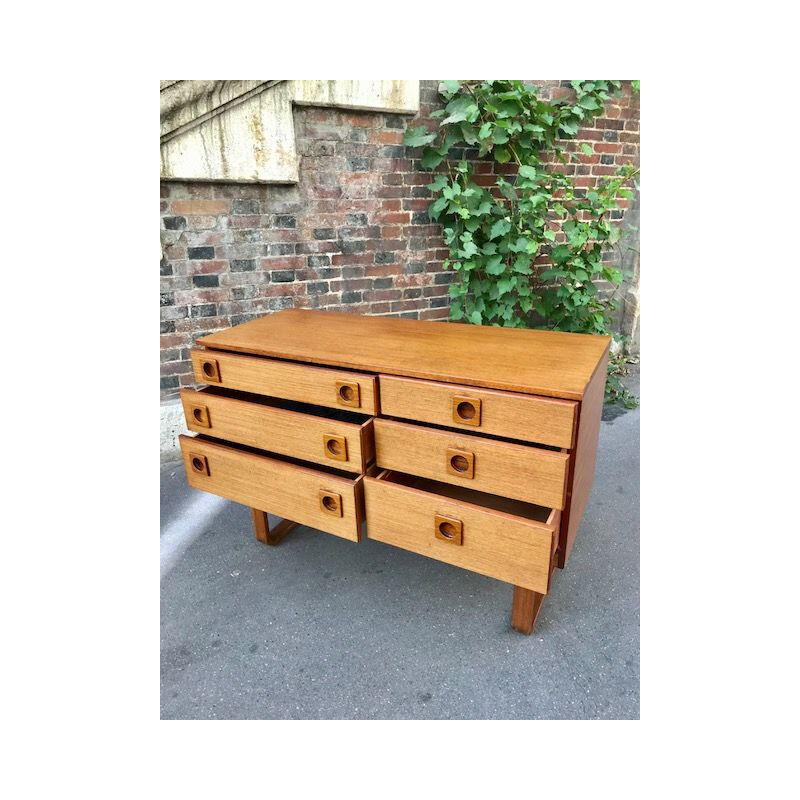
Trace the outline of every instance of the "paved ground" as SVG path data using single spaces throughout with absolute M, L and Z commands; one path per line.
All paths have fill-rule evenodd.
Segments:
M 639 409 L 616 416 L 611 410 L 602 425 L 595 486 L 567 570 L 557 570 L 532 637 L 524 637 L 509 630 L 510 586 L 367 539 L 359 545 L 305 528 L 296 528 L 278 548 L 268 548 L 253 540 L 249 509 L 187 488 L 181 465 L 167 465 L 162 471 L 162 537 L 161 714 L 163 719 L 351 719 L 427 718 L 472 719 L 637 719 L 639 712 Z

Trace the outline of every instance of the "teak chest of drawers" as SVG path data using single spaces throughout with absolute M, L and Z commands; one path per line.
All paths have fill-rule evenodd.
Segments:
M 298 523 L 358 542 L 365 522 L 368 537 L 513 584 L 511 626 L 529 635 L 556 566 L 566 565 L 592 485 L 610 338 L 565 333 L 415 321 L 289 309 L 200 339 L 192 355 L 195 380 L 205 388 L 181 391 L 187 427 L 197 435 L 179 437 L 189 484 L 251 507 L 257 540 L 274 546 Z M 270 530 L 267 510 L 284 520 Z

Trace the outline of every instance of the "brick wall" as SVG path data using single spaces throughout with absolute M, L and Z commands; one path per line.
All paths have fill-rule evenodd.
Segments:
M 327 109 L 295 108 L 295 125 L 301 177 L 297 186 L 264 186 L 240 184 L 161 183 L 161 388 L 164 398 L 193 383 L 188 352 L 197 337 L 284 308 L 314 308 L 435 320 L 448 319 L 448 285 L 454 273 L 441 271 L 447 252 L 439 227 L 427 219 L 429 173 L 417 169 L 418 151 L 402 146 L 403 130 L 438 107 L 437 81 L 422 81 L 420 117 Z M 595 153 L 564 169 L 576 173 L 578 185 L 588 189 L 599 177 L 613 174 L 619 164 L 639 158 L 639 100 L 624 83 L 624 94 L 577 139 L 591 144 Z M 565 81 L 536 81 L 548 95 L 570 92 Z M 487 160 L 475 165 L 481 181 L 492 184 L 494 164 Z M 507 174 L 510 165 L 497 165 L 497 170 Z

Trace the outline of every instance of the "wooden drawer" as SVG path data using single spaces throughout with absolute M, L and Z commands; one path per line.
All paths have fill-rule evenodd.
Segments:
M 378 466 L 510 498 L 558 509 L 564 509 L 569 456 L 563 452 L 500 441 L 454 431 L 447 431 L 377 418 L 374 422 L 376 461 Z
M 548 591 L 560 519 L 560 511 L 482 494 L 412 476 L 385 471 L 376 477 L 365 477 L 364 484 L 368 537 L 544 594 Z
M 252 395 L 232 397 L 210 387 L 199 391 L 185 389 L 180 392 L 187 426 L 191 431 L 351 472 L 362 473 L 374 457 L 372 422 L 350 412 L 328 409 L 317 409 L 314 414 L 291 409 L 292 403 L 288 401 L 272 400 Z
M 289 461 L 281 460 L 239 448 L 220 444 L 200 438 L 183 435 L 179 437 L 188 483 L 194 488 L 210 492 L 257 509 L 354 541 L 359 541 L 363 514 L 362 477 L 351 478 L 343 474 L 308 468 Z
M 218 351 L 193 349 L 191 355 L 195 380 L 199 383 L 281 398 L 331 408 L 342 408 L 370 415 L 378 413 L 376 385 L 376 377 L 366 374 L 316 367 L 264 358 L 234 354 Z
M 379 375 L 381 413 L 386 415 L 549 445 L 568 449 L 572 447 L 578 405 L 575 401 L 562 400 L 400 377 Z

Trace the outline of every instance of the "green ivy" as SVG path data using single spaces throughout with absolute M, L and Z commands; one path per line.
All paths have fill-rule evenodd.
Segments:
M 406 129 L 405 144 L 421 148 L 421 166 L 438 172 L 428 187 L 435 197 L 428 210 L 431 218 L 441 223 L 449 255 L 443 266 L 456 272 L 458 277 L 450 286 L 451 318 L 477 324 L 543 328 L 607 335 L 616 303 L 612 294 L 599 292 L 595 282 L 604 281 L 617 288 L 623 280 L 623 272 L 602 260 L 603 253 L 618 242 L 621 230 L 610 222 L 610 212 L 618 208 L 617 198 L 633 196 L 626 186 L 639 172 L 629 165 L 620 169 L 616 178 L 600 182 L 596 189 L 586 192 L 575 188 L 571 178 L 552 163 L 566 164 L 577 155 L 565 151 L 565 143 L 602 113 L 605 101 L 620 90 L 619 80 L 573 81 L 574 98 L 540 99 L 535 86 L 518 81 L 443 81 L 438 88 L 446 106 L 431 115 L 439 120 L 437 131 L 419 127 Z M 476 181 L 475 164 L 463 158 L 464 147 L 477 150 L 479 158 L 512 165 L 506 177 L 498 176 L 490 187 Z M 535 261 L 541 256 L 548 256 L 544 270 Z M 588 156 L 593 150 L 584 143 L 580 150 Z

